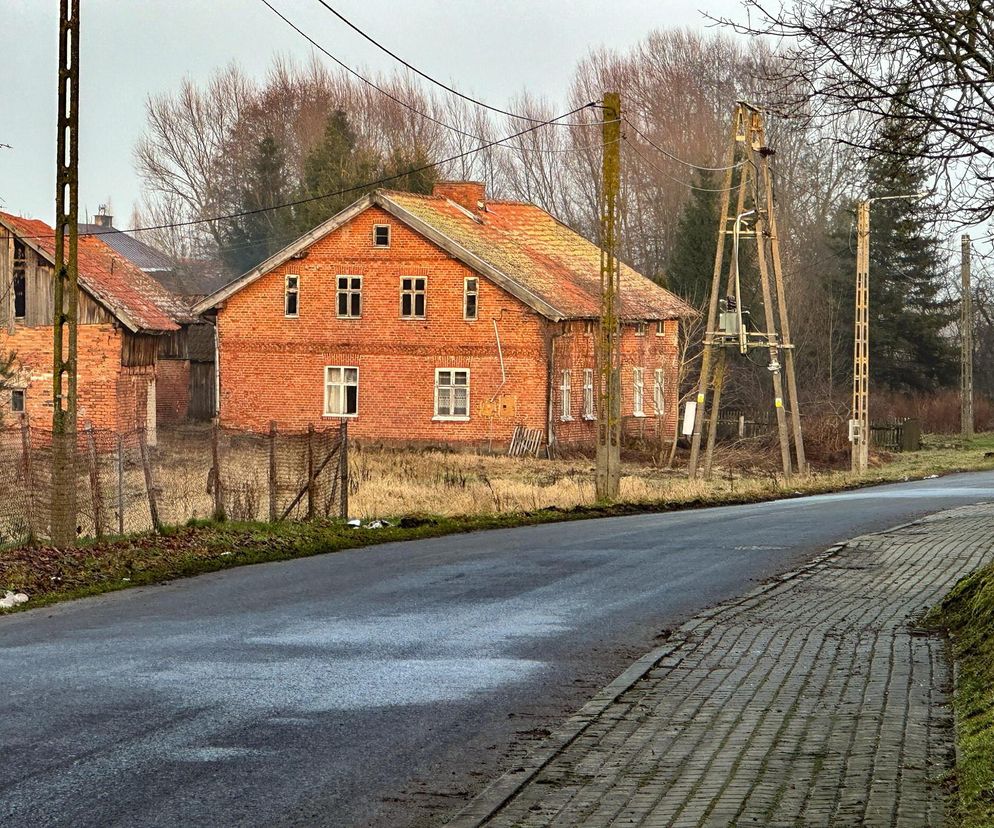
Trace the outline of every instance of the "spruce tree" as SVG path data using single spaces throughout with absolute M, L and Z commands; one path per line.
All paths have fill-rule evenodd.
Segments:
M 259 142 L 249 163 L 242 173 L 238 199 L 240 210 L 250 214 L 232 220 L 226 235 L 226 243 L 220 250 L 225 265 L 234 273 L 246 272 L 286 245 L 296 233 L 291 208 L 269 209 L 291 201 L 293 193 L 289 180 L 289 171 L 285 150 L 273 136 L 267 136 Z
M 942 298 L 943 261 L 936 237 L 927 229 L 936 219 L 936 209 L 928 199 L 900 199 L 874 201 L 871 208 L 870 256 L 870 375 L 872 384 L 896 391 L 928 392 L 958 381 L 955 350 L 945 333 L 956 314 L 949 301 Z M 923 136 L 915 134 L 905 120 L 891 117 L 881 125 L 877 150 L 867 165 L 867 187 L 870 197 L 903 196 L 929 190 L 931 171 L 925 162 L 915 159 L 914 148 L 923 144 Z M 833 276 L 833 292 L 842 300 L 843 320 L 838 335 L 852 343 L 856 239 L 851 220 L 840 218 L 833 236 L 840 264 Z
M 678 222 L 676 241 L 669 259 L 665 286 L 695 307 L 702 308 L 708 299 L 713 271 L 717 241 L 718 201 L 713 178 L 707 171 L 698 170 L 695 179 L 695 188 L 681 212 Z

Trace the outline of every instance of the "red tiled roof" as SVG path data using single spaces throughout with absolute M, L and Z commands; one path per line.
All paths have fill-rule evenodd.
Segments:
M 194 321 L 188 310 L 153 279 L 113 250 L 97 236 L 80 236 L 78 248 L 78 270 L 80 287 L 133 332 L 164 332 L 177 330 L 180 322 Z M 0 211 L 0 223 L 49 261 L 54 263 L 55 236 L 53 228 L 40 220 L 20 218 Z
M 414 216 L 523 287 L 568 318 L 593 318 L 600 314 L 600 249 L 540 208 L 532 204 L 507 201 L 487 201 L 484 212 L 470 212 L 444 197 L 419 195 L 393 191 L 380 191 L 378 195 Z M 620 275 L 620 317 L 629 320 L 663 319 L 694 316 L 697 312 L 678 297 L 623 263 Z

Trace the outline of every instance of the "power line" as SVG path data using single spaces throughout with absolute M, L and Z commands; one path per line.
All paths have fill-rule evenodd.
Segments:
M 437 118 L 415 107 L 363 75 L 345 63 L 333 54 L 271 4 L 268 0 L 259 0 L 268 8 L 315 48 L 344 70 L 362 82 L 391 100 L 415 114 L 452 132 L 483 142 L 487 139 Z M 500 148 L 515 151 L 537 153 L 566 153 L 580 151 L 595 147 L 599 148 L 603 145 L 599 143 L 565 148 L 542 148 L 500 145 Z
M 714 167 L 704 166 L 685 161 L 674 154 L 658 145 L 642 132 L 629 120 L 625 118 L 625 123 L 639 136 L 648 144 L 665 156 L 676 162 L 697 170 L 712 172 L 721 172 L 740 167 L 744 162 L 744 160 L 730 166 Z
M 315 202 L 368 189 L 471 156 L 483 151 L 539 129 L 576 114 L 586 109 L 598 106 L 599 102 L 594 101 L 583 105 L 554 118 L 533 125 L 505 137 L 483 144 L 479 147 L 469 150 L 395 174 L 383 177 L 336 191 L 308 197 L 271 206 L 217 215 L 210 217 L 132 228 L 131 232 L 138 232 L 183 227 L 250 216 Z M 112 229 L 91 232 L 79 235 L 94 236 L 106 235 L 117 231 Z M 54 234 L 21 235 L 20 238 L 53 238 Z
M 483 108 L 515 119 L 533 123 L 539 123 L 537 119 L 494 106 L 464 93 L 424 72 L 379 42 L 341 14 L 324 0 L 316 0 L 319 4 L 367 41 L 420 77 L 452 94 L 473 104 Z M 599 126 L 602 122 L 577 122 L 573 123 L 557 124 L 561 126 Z
M 698 186 L 689 182 L 684 181 L 673 176 L 666 172 L 643 155 L 633 144 L 629 143 L 628 145 L 632 152 L 644 162 L 666 178 L 689 189 L 702 192 L 718 193 L 735 191 L 741 186 L 741 182 L 730 188 L 707 188 Z

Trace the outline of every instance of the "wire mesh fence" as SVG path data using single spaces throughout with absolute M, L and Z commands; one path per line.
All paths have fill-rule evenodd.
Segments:
M 199 424 L 160 429 L 154 444 L 143 430 L 123 432 L 101 430 L 84 423 L 74 439 L 53 438 L 53 432 L 22 424 L 0 431 L 0 546 L 35 540 L 44 541 L 52 537 L 53 519 L 71 520 L 77 537 L 95 537 L 145 532 L 199 518 L 222 517 L 237 520 L 277 521 L 348 515 L 348 441 L 346 424 L 311 426 L 303 432 L 281 431 L 274 423 L 265 435 Z M 54 468 L 65 469 L 56 479 L 71 481 L 70 485 L 52 484 Z

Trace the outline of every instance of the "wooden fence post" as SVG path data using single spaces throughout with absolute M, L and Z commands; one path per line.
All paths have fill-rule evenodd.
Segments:
M 88 452 L 90 485 L 91 489 L 91 502 L 93 514 L 95 536 L 99 539 L 103 536 L 102 513 L 102 500 L 100 488 L 98 460 L 92 422 L 87 422 L 85 428 Z
M 125 529 L 125 510 L 124 487 L 124 469 L 125 469 L 123 436 L 119 433 L 117 435 L 117 495 L 118 517 L 118 533 L 123 536 Z
M 222 482 L 222 473 L 219 452 L 219 425 L 217 417 L 212 418 L 211 439 L 214 506 L 213 519 L 219 521 L 224 520 L 225 515 L 224 508 L 224 496 Z
M 315 471 L 314 456 L 314 443 L 315 429 L 313 423 L 308 424 L 307 439 L 307 473 L 308 477 L 307 490 L 307 519 L 313 519 L 316 512 Z
M 275 523 L 278 517 L 277 510 L 277 424 L 275 420 L 271 420 L 269 434 L 269 471 L 268 478 L 269 500 L 269 519 L 271 523 Z
M 33 481 L 32 456 L 31 448 L 30 429 L 27 414 L 22 414 L 21 419 L 21 430 L 24 476 L 27 498 L 27 510 L 28 540 L 29 544 L 33 544 L 36 538 L 36 530 L 34 517 L 35 507 L 35 497 Z
M 161 526 L 159 517 L 148 447 L 145 429 L 141 428 L 138 433 L 139 437 L 139 445 L 145 480 L 151 518 L 155 532 L 159 532 Z
M 349 486 L 350 480 L 348 446 L 348 421 L 342 419 L 340 429 L 340 514 L 343 519 L 348 520 L 349 516 Z

